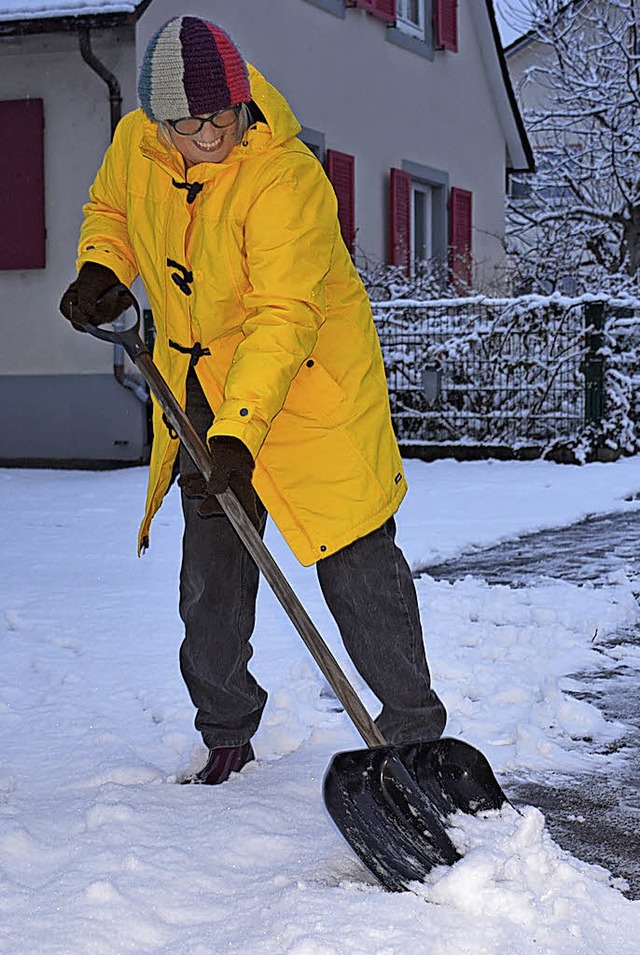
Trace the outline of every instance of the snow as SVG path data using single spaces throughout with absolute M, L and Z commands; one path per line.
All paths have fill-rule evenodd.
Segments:
M 123 0 L 79 0 L 75 3 L 68 0 L 0 0 L 0 21 L 10 21 L 61 17 L 101 15 L 119 13 L 133 13 L 138 5 L 134 2 Z
M 465 857 L 451 869 L 437 869 L 411 893 L 387 894 L 363 868 L 328 817 L 321 797 L 321 779 L 333 753 L 363 745 L 343 712 L 338 712 L 320 672 L 266 587 L 261 589 L 252 668 L 271 696 L 254 743 L 258 759 L 218 788 L 177 785 L 205 756 L 176 663 L 182 628 L 176 611 L 181 522 L 178 495 L 172 490 L 153 527 L 151 550 L 140 560 L 135 557 L 136 524 L 143 505 L 146 468 L 109 472 L 0 470 L 0 636 L 3 664 L 0 676 L 0 920 L 0 953 L 206 955 L 223 952 L 247 955 L 431 955 L 559 953 L 612 955 L 635 950 L 640 924 L 640 902 L 628 900 L 611 874 L 571 857 L 551 840 L 537 808 L 507 809 L 481 819 L 457 815 L 452 832 Z M 434 682 L 451 712 L 447 732 L 483 749 L 506 788 L 509 775 L 602 769 L 604 744 L 622 732 L 590 704 L 568 695 L 571 672 L 606 663 L 593 638 L 639 622 L 633 582 L 619 571 L 602 588 L 546 579 L 522 589 L 490 585 L 470 577 L 452 584 L 422 576 L 417 582 Z M 405 462 L 411 490 L 398 515 L 400 541 L 414 566 L 530 531 L 614 509 L 638 509 L 638 458 L 613 463 L 566 467 L 544 462 Z M 377 706 L 344 654 L 310 568 L 299 567 L 273 527 L 266 541 L 370 710 Z

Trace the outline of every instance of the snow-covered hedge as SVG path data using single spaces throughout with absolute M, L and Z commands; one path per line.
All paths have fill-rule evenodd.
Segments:
M 393 297 L 393 287 L 369 286 L 386 365 L 394 423 L 400 442 L 406 446 L 461 445 L 498 446 L 522 453 L 524 449 L 560 460 L 581 462 L 640 451 L 640 300 L 586 295 L 574 299 L 559 295 L 495 298 L 479 295 L 461 298 Z

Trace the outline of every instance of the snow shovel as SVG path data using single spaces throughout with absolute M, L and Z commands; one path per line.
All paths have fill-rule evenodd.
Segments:
M 364 741 L 368 748 L 335 754 L 323 780 L 325 804 L 336 825 L 360 859 L 389 891 L 409 890 L 411 883 L 421 882 L 435 866 L 453 864 L 461 857 L 447 831 L 449 817 L 458 810 L 468 813 L 500 809 L 507 800 L 483 754 L 468 744 L 450 737 L 391 746 L 385 740 L 230 488 L 217 496 L 220 505 L 259 568 Z M 81 328 L 98 338 L 122 345 L 147 382 L 167 418 L 206 481 L 211 473 L 211 456 L 152 359 L 149 350 L 139 335 L 140 309 L 134 298 L 136 324 L 124 330 L 86 325 Z M 125 286 L 117 286 L 104 294 L 133 296 Z

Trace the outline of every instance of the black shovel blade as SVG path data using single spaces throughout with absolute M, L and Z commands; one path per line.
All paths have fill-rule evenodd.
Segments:
M 391 891 L 405 891 L 413 881 L 422 881 L 435 866 L 453 864 L 461 858 L 447 831 L 448 817 L 458 810 L 473 814 L 486 809 L 498 809 L 507 801 L 484 756 L 468 744 L 453 738 L 393 746 L 389 745 L 335 754 L 325 776 L 324 797 L 328 811 L 343 836 L 368 869 Z
M 446 737 L 431 741 L 421 741 L 395 746 L 396 751 L 403 764 L 420 788 L 436 807 L 441 799 L 444 818 L 457 810 L 474 815 L 483 811 L 500 809 L 508 800 L 497 780 L 486 757 L 477 749 L 462 740 Z

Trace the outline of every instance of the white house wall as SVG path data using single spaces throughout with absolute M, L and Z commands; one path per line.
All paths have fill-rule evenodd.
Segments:
M 326 147 L 355 155 L 357 252 L 382 262 L 388 258 L 388 176 L 390 167 L 401 167 L 403 161 L 421 164 L 449 173 L 450 185 L 473 191 L 474 211 L 474 256 L 482 264 L 483 278 L 491 279 L 503 256 L 500 238 L 504 233 L 505 142 L 491 97 L 468 6 L 485 0 L 459 0 L 459 53 L 435 51 L 433 61 L 386 41 L 387 24 L 356 8 L 347 9 L 342 19 L 305 0 L 191 0 L 187 11 L 215 21 L 230 33 L 246 57 L 284 94 L 302 125 L 324 134 Z M 177 11 L 173 0 L 154 0 L 139 23 L 139 60 L 152 33 Z
M 41 98 L 44 103 L 46 266 L 43 270 L 0 271 L 0 404 L 13 410 L 0 431 L 0 460 L 64 459 L 126 460 L 141 457 L 146 433 L 146 411 L 137 399 L 114 380 L 112 347 L 73 331 L 57 310 L 61 295 L 76 273 L 75 262 L 78 233 L 89 188 L 110 139 L 109 88 L 81 58 L 76 33 L 3 38 L 0 44 L 0 100 Z M 135 66 L 133 28 L 92 34 L 93 53 L 119 78 L 127 110 L 135 104 Z M 2 229 L 11 229 L 10 223 L 2 223 Z
M 521 109 L 526 110 L 544 108 L 549 99 L 549 95 L 541 85 L 531 75 L 530 71 L 548 65 L 554 54 L 552 48 L 536 40 L 532 40 L 509 53 L 507 57 L 507 64 L 512 83 Z M 531 133 L 532 138 L 535 139 L 535 134 Z

